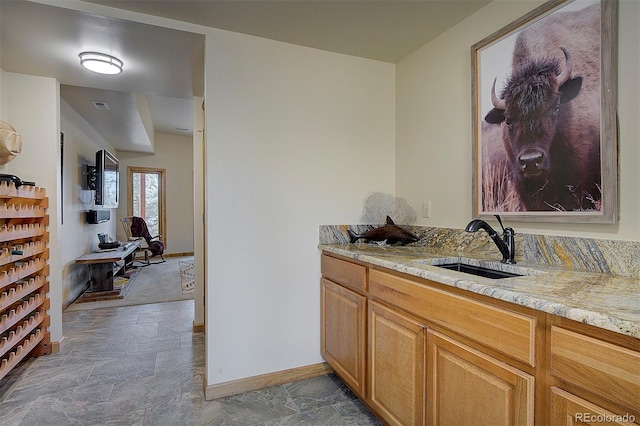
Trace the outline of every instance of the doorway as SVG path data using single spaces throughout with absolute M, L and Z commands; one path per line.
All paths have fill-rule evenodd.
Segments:
M 165 245 L 165 250 L 168 245 L 166 231 L 166 175 L 166 170 L 158 168 L 134 167 L 128 166 L 128 194 L 127 215 L 140 217 L 144 219 L 147 225 L 149 232 L 152 236 L 160 235 Z

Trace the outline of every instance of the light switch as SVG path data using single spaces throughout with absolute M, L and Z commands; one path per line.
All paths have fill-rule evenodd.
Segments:
M 429 200 L 422 202 L 422 217 L 425 218 L 430 218 L 431 216 L 431 201 Z

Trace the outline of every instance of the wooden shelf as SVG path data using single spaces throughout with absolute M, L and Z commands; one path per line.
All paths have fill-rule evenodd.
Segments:
M 0 204 L 0 219 L 29 218 L 43 218 L 45 215 L 45 210 L 43 207 L 36 205 L 20 205 L 8 204 Z
M 19 198 L 37 200 L 46 200 L 46 189 L 33 186 L 22 185 L 17 189 L 13 183 L 8 183 L 3 180 L 0 184 L 0 198 Z
M 47 338 L 48 340 L 48 332 L 44 332 L 39 328 L 20 344 L 15 346 L 8 354 L 8 356 L 1 358 L 0 365 L 0 379 L 7 375 L 18 363 L 29 355 L 29 353 L 33 350 Z
M 23 261 L 33 256 L 46 252 L 44 257 L 48 258 L 48 250 L 44 241 L 37 241 L 29 242 L 22 244 L 11 245 L 11 247 L 3 248 L 0 252 L 0 267 L 4 265 L 11 264 L 18 261 Z M 21 254 L 11 254 L 14 250 L 23 252 Z
M 32 186 L 23 186 L 16 188 L 12 183 L 0 182 L 0 381 L 26 357 L 51 354 L 50 339 L 48 328 L 50 321 L 47 312 L 51 305 L 48 298 L 49 284 L 47 280 L 49 269 L 47 262 L 49 255 L 47 245 L 49 238 L 47 228 L 49 219 L 47 214 L 48 202 L 45 189 Z
M 17 305 L 14 309 L 8 310 L 9 311 L 0 317 L 0 333 L 3 333 L 16 324 L 22 319 L 39 307 L 46 301 L 46 297 L 41 295 L 40 293 L 36 293 L 28 299 Z
M 0 230 L 0 242 L 3 242 L 41 237 L 47 232 L 45 226 L 44 226 L 37 223 L 35 224 L 4 225 Z
M 7 271 L 0 272 L 0 291 L 13 284 L 19 283 L 19 281 L 30 276 L 38 273 L 44 270 L 47 265 L 45 259 L 37 258 L 20 264 L 22 262 L 17 262 L 14 267 Z

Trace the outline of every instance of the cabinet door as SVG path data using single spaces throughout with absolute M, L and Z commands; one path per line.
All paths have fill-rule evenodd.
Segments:
M 552 386 L 551 413 L 551 426 L 558 426 L 585 425 L 628 425 L 638 420 L 632 415 L 628 413 L 621 415 L 610 412 L 603 408 L 582 399 L 572 394 Z
M 388 423 L 394 425 L 426 425 L 425 411 L 426 333 L 426 326 L 375 302 L 370 302 L 368 314 L 369 318 L 369 336 L 368 401 L 371 407 Z
M 366 301 L 365 297 L 323 278 L 321 282 L 321 354 L 342 380 L 355 392 L 361 397 L 364 397 L 365 357 L 365 337 Z
M 516 369 L 490 356 L 437 332 L 428 331 L 428 401 L 429 425 L 532 425 L 534 421 L 534 377 Z

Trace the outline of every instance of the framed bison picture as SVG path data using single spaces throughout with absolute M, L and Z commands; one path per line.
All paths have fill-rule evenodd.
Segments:
M 617 130 L 616 121 L 617 39 L 617 6 L 614 0 L 552 0 L 472 46 L 472 84 L 474 177 L 473 182 L 473 216 L 480 217 L 498 214 L 519 220 L 534 221 L 614 223 L 617 218 Z

